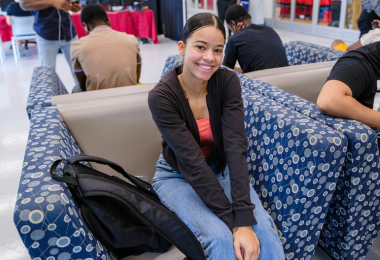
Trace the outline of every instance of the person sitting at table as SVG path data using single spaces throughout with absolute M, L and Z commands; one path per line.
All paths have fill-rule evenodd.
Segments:
M 330 74 L 317 99 L 317 106 L 325 114 L 340 118 L 346 118 L 359 121 L 373 128 L 378 137 L 378 143 L 380 146 L 380 91 L 376 82 L 380 79 L 380 42 L 375 42 L 359 48 L 355 50 L 348 52 L 338 60 L 332 69 Z
M 81 13 L 81 21 L 89 34 L 77 41 L 72 43 L 71 56 L 72 65 L 79 84 L 73 89 L 73 93 L 77 92 L 112 88 L 125 86 L 136 85 L 139 81 L 141 70 L 141 57 L 138 42 L 135 36 L 113 30 L 110 26 L 110 21 L 103 7 L 98 4 L 88 4 L 83 9 Z
M 6 16 L 6 20 L 7 24 L 11 26 L 12 24 L 12 16 L 21 17 L 29 16 L 33 16 L 33 13 L 29 11 L 25 11 L 20 7 L 19 0 L 14 0 L 16 1 L 11 3 L 7 6 L 6 10 L 7 14 Z M 20 56 L 25 56 L 25 53 L 23 48 L 22 47 L 22 40 L 18 40 L 18 45 Z
M 347 44 L 342 41 L 337 39 L 333 41 L 332 45 L 331 43 L 331 48 L 342 51 L 346 51 L 348 52 L 356 49 L 362 46 L 364 46 L 371 43 L 380 41 L 380 28 L 374 28 L 367 33 L 363 34 L 361 38 L 356 42 L 349 46 Z M 379 20 L 374 19 L 373 22 L 378 24 L 378 27 L 380 27 L 380 20 Z
M 288 62 L 284 47 L 280 38 L 276 32 L 271 27 L 253 24 L 251 21 L 251 17 L 244 7 L 239 5 L 233 5 L 228 8 L 225 16 L 228 26 L 234 33 L 233 35 L 229 37 L 226 47 L 223 64 L 233 70 L 237 59 L 243 72 L 243 73 L 266 69 L 288 66 Z M 242 70 L 235 69 L 240 72 Z

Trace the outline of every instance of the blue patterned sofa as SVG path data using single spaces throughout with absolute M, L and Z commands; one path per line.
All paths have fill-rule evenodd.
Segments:
M 313 63 L 337 60 L 346 53 L 344 52 L 332 49 L 328 47 L 318 45 L 306 42 L 300 41 L 291 41 L 291 42 L 284 44 L 285 50 L 288 60 L 290 66 L 296 65 Z
M 348 141 L 347 154 L 339 177 L 337 189 L 333 197 L 329 211 L 319 242 L 322 247 L 336 259 L 363 259 L 374 241 L 380 232 L 380 188 L 379 167 L 379 154 L 377 146 L 377 138 L 375 133 L 367 126 L 359 122 L 352 120 L 333 118 L 325 115 L 319 110 L 315 104 L 295 95 L 265 83 L 259 80 L 251 79 L 245 75 L 239 74 L 240 80 L 243 87 L 252 90 L 265 96 L 335 130 L 345 135 Z
M 33 72 L 29 94 L 27 104 L 27 112 L 30 119 L 33 109 L 41 107 L 47 107 L 51 106 L 51 99 L 53 96 L 67 94 L 69 93 L 52 67 L 36 67 Z
M 247 88 L 243 88 L 243 95 L 245 110 L 245 124 L 249 147 L 247 158 L 249 165 L 250 181 L 257 191 L 265 208 L 274 219 L 288 259 L 311 259 L 321 232 L 327 217 L 328 211 L 346 155 L 348 141 L 344 135 L 313 119 Z M 88 122 L 74 116 L 88 112 L 88 120 L 98 120 L 92 116 L 95 107 L 102 111 L 110 111 L 110 105 L 133 104 L 120 97 L 108 97 L 101 101 L 83 101 L 42 108 L 35 108 L 31 115 L 31 125 L 14 216 L 14 221 L 22 239 L 28 249 L 32 259 L 115 259 L 89 231 L 83 222 L 77 207 L 66 186 L 52 180 L 48 172 L 53 160 L 83 153 L 92 154 L 93 144 L 98 144 L 104 150 L 110 150 L 105 145 L 111 137 L 121 144 L 114 131 L 111 136 L 103 137 L 107 142 L 88 140 L 82 137 L 89 133 L 75 125 L 73 121 L 81 122 L 81 127 L 94 128 Z M 141 105 L 146 98 L 143 93 L 135 96 L 137 104 Z M 120 122 L 106 112 L 104 116 L 116 123 Z M 159 134 L 154 142 L 161 143 Z M 112 147 L 120 154 L 118 149 L 113 142 Z M 121 128 L 111 125 L 112 130 Z M 125 117 L 125 111 L 118 112 Z M 123 140 L 126 134 L 123 130 Z M 112 160 L 116 158 L 106 157 Z

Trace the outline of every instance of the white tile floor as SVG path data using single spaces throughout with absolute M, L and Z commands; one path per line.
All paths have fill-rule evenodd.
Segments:
M 29 122 L 26 112 L 26 105 L 29 87 L 34 67 L 39 66 L 39 62 L 35 46 L 31 45 L 26 57 L 21 58 L 21 62 L 16 64 L 13 58 L 12 52 L 9 48 L 10 45 L 8 41 L 4 46 L 6 50 L 6 59 L 4 64 L 0 64 L 0 221 L 1 225 L 0 240 L 0 260 L 22 260 L 31 259 L 18 234 L 13 222 L 13 213 L 27 138 L 28 138 Z M 143 62 L 141 78 L 141 82 L 150 83 L 158 82 L 160 78 L 166 58 L 170 55 L 177 54 L 177 47 L 176 42 L 171 40 L 160 37 L 160 44 L 154 45 L 147 44 L 140 46 Z M 294 40 L 302 40 L 326 46 L 330 45 L 332 41 L 331 39 L 280 30 L 277 31 L 284 43 Z M 61 53 L 57 58 L 57 71 L 60 78 L 70 92 L 74 85 L 74 81 L 69 70 L 69 67 Z M 380 242 L 378 238 L 365 260 L 371 260 L 380 259 Z M 314 260 L 321 260 L 328 259 L 318 248 L 313 259 Z

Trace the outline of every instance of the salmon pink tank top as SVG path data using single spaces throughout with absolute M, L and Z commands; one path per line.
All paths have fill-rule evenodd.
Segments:
M 200 138 L 200 146 L 203 153 L 205 157 L 206 158 L 210 157 L 214 152 L 216 148 L 211 128 L 210 121 L 209 117 L 197 120 L 196 121 L 198 127 Z

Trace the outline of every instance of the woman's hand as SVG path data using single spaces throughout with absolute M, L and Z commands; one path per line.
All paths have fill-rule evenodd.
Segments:
M 244 227 L 239 227 L 234 235 L 234 245 L 235 255 L 238 260 L 256 260 L 259 258 L 260 252 L 260 243 L 256 234 L 251 226 L 248 226 Z

